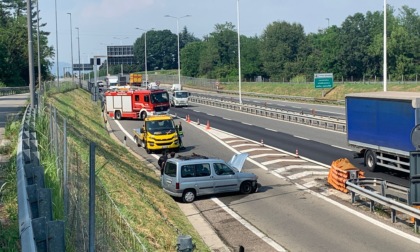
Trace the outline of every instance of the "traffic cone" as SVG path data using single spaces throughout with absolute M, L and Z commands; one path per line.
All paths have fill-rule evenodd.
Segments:
M 200 125 L 200 122 L 198 117 L 197 121 L 197 125 Z
M 210 124 L 208 120 L 207 122 L 206 129 L 209 130 L 210 130 Z
M 190 117 L 188 114 L 187 118 L 187 122 L 191 122 Z
M 261 141 L 261 146 L 264 146 L 264 143 L 262 138 Z
M 295 158 L 299 158 L 298 148 L 297 150 L 296 148 L 295 157 Z
M 187 114 L 185 119 L 187 123 L 188 121 L 189 116 Z

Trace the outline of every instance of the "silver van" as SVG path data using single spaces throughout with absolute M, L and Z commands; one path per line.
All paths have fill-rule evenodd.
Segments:
M 168 194 L 174 197 L 178 197 L 182 198 L 183 202 L 190 203 L 194 201 L 197 196 L 229 192 L 240 192 L 244 194 L 252 193 L 257 191 L 258 187 L 257 181 L 258 177 L 252 173 L 242 173 L 241 171 L 244 163 L 249 153 L 235 154 L 228 163 L 218 158 L 211 158 L 195 154 L 187 156 L 180 156 L 168 159 L 163 170 L 161 181 L 163 190 Z

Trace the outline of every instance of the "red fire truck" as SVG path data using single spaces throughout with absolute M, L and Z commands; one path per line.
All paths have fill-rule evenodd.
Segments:
M 168 114 L 170 105 L 168 92 L 161 89 L 155 89 L 153 90 L 139 90 L 119 91 L 121 90 L 108 91 L 104 93 L 107 114 L 111 117 L 117 120 L 124 118 L 131 118 L 144 120 L 148 115 Z

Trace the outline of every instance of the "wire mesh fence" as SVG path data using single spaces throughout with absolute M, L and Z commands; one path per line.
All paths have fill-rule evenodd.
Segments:
M 54 213 L 56 218 L 64 217 L 66 225 L 66 247 L 68 251 L 89 251 L 90 247 L 90 238 L 95 237 L 94 243 L 95 251 L 147 251 L 146 247 L 139 236 L 132 229 L 113 200 L 98 176 L 96 176 L 95 191 L 95 213 L 94 218 L 95 222 L 94 235 L 89 235 L 89 224 L 92 220 L 89 214 L 89 203 L 91 203 L 89 195 L 91 183 L 89 179 L 90 163 L 93 153 L 89 155 L 82 155 L 82 148 L 88 149 L 91 142 L 86 136 L 81 135 L 79 131 L 70 124 L 66 118 L 62 116 L 54 106 L 46 103 L 43 93 L 38 100 L 38 105 L 40 112 L 40 117 L 44 117 L 46 126 L 44 134 L 47 135 L 48 149 L 41 155 L 44 160 L 50 158 L 56 167 L 54 171 L 46 169 L 50 180 L 50 187 L 55 189 L 56 193 L 53 197 Z M 58 87 L 53 83 L 44 86 L 44 92 L 54 92 Z M 68 88 L 75 88 L 71 84 Z

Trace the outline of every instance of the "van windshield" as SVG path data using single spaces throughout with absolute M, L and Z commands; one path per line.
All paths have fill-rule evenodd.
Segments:
M 170 134 L 175 133 L 175 128 L 173 120 L 157 120 L 155 121 L 150 121 L 146 122 L 146 125 L 147 129 L 151 134 L 158 135 Z
M 151 98 L 152 104 L 161 103 L 168 103 L 169 101 L 169 97 L 167 92 L 163 92 L 159 93 L 153 93 L 151 94 Z
M 175 97 L 178 98 L 188 98 L 188 92 L 175 92 Z

